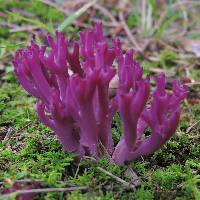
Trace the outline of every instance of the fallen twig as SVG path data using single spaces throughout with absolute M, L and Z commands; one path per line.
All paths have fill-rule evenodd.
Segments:
M 13 24 L 7 22 L 3 20 L 1 20 L 0 23 L 1 26 L 7 26 L 9 28 L 19 28 L 20 26 Z
M 2 195 L 0 198 L 0 200 L 4 200 L 9 198 L 10 197 L 14 195 L 15 196 L 25 194 L 30 194 L 37 193 L 35 194 L 41 193 L 56 192 L 68 192 L 80 190 L 85 190 L 89 188 L 82 186 L 78 187 L 74 187 L 62 188 L 51 188 L 35 189 L 23 190 L 19 190 L 15 192 L 10 193 L 5 195 Z
M 19 180 L 15 180 L 14 182 L 17 183 L 24 183 L 22 184 L 27 183 L 43 183 L 44 181 L 45 180 L 35 179 L 21 179 Z M 57 181 L 57 183 L 62 184 L 66 186 L 75 187 L 76 185 L 69 183 L 65 181 Z M 2 182 L 4 181 L 0 182 L 0 185 L 4 185 L 6 182 L 7 181 Z M 13 184 L 13 182 L 12 180 L 10 180 L 10 184 Z
M 97 167 L 97 169 L 104 173 L 108 175 L 114 179 L 118 182 L 125 186 L 126 187 L 133 189 L 135 192 L 135 185 L 132 184 L 124 180 L 119 177 L 118 177 L 110 172 L 100 167 Z
M 189 133 L 200 121 L 199 119 L 198 121 L 197 121 L 191 125 L 191 126 L 187 128 L 186 133 Z
M 200 82 L 193 82 L 191 83 L 185 83 L 185 85 L 191 86 L 196 85 L 200 85 Z
M 115 26 L 118 25 L 119 25 L 119 24 L 112 14 L 104 7 L 99 4 L 94 4 L 94 8 L 99 10 L 103 15 L 108 17 Z
M 3 141 L 7 141 L 10 137 L 13 132 L 13 128 L 11 127 L 9 127 L 5 136 L 3 140 Z
M 137 42 L 133 36 L 128 26 L 125 21 L 123 12 L 121 10 L 119 13 L 119 18 L 124 29 L 128 37 L 132 43 L 136 50 L 136 51 L 141 53 L 142 51 L 142 49 Z
M 17 32 L 30 31 L 37 29 L 41 28 L 40 27 L 36 25 L 27 25 L 25 26 L 13 28 L 9 30 L 11 33 Z
M 198 5 L 196 6 L 200 5 L 200 2 L 198 1 L 194 1 L 191 0 L 187 1 L 181 1 L 182 6 L 184 4 L 194 5 Z M 173 7 L 181 6 L 179 2 L 177 2 L 173 4 L 170 6 Z

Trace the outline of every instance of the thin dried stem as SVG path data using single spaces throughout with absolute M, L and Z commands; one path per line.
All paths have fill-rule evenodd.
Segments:
M 135 192 L 135 186 L 132 184 L 124 180 L 119 177 L 118 177 L 110 172 L 100 167 L 97 167 L 97 169 L 113 178 L 114 179 L 118 182 L 122 184 L 124 186 L 128 188 L 130 188 L 134 190 Z
M 199 122 L 200 124 L 200 120 L 199 120 L 194 123 L 189 127 L 188 128 L 186 131 L 186 133 L 189 133 Z
M 110 19 L 110 20 L 115 26 L 119 24 L 112 14 L 110 13 L 112 12 L 110 12 L 104 7 L 99 4 L 95 4 L 93 7 L 96 9 L 98 9 L 102 14 Z
M 4 195 L 3 194 L 0 198 L 0 200 L 10 199 L 9 198 L 14 195 L 18 196 L 16 195 L 29 194 L 34 194 L 34 193 L 36 194 L 41 193 L 56 192 L 68 192 L 80 190 L 85 190 L 89 188 L 86 187 L 70 187 L 66 188 L 49 188 L 37 189 L 21 190 Z
M 136 51 L 141 52 L 142 52 L 142 49 L 136 40 L 133 36 L 130 29 L 129 28 L 125 21 L 123 12 L 121 10 L 119 13 L 119 18 L 124 29 L 128 37 L 132 43 Z

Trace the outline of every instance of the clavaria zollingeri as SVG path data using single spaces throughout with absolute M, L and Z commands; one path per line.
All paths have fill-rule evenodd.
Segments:
M 132 161 L 142 156 L 146 156 L 155 152 L 174 134 L 179 122 L 180 114 L 180 104 L 186 96 L 187 91 L 185 86 L 181 86 L 177 80 L 173 81 L 173 92 L 168 92 L 165 90 L 166 82 L 164 73 L 155 76 L 156 87 L 152 93 L 150 90 L 150 76 L 144 77 L 143 73 L 143 69 L 134 59 L 133 54 L 133 50 L 128 50 L 123 54 L 120 41 L 117 39 L 113 40 L 112 48 L 108 45 L 103 34 L 101 23 L 96 23 L 95 28 L 89 28 L 84 32 L 80 32 L 80 47 L 78 42 L 74 41 L 72 47 L 70 41 L 67 40 L 62 33 L 57 32 L 55 40 L 51 35 L 46 36 L 49 46 L 39 46 L 33 42 L 25 49 L 18 50 L 13 61 L 17 77 L 24 89 L 37 99 L 37 113 L 42 123 L 52 129 L 57 135 L 64 149 L 68 152 L 73 152 L 80 158 L 85 155 L 90 156 L 101 157 L 100 148 L 104 147 L 110 155 L 115 163 L 122 164 L 127 161 Z M 117 111 L 119 112 L 123 125 L 123 131 L 119 142 L 115 148 L 114 146 L 111 129 L 112 125 L 112 120 Z M 119 83 L 114 97 L 110 97 L 109 92 L 109 87 L 118 75 Z M 144 132 L 147 128 L 151 128 L 151 134 L 147 137 L 144 136 Z

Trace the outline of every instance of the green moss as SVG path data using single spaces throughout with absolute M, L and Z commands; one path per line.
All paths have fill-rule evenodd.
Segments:
M 5 82 L 0 89 L 0 94 L 1 92 L 0 99 L 1 104 L 0 113 L 1 113 L 0 124 L 4 123 L 11 123 L 17 128 L 21 127 L 31 120 L 35 119 L 34 104 L 35 100 L 32 98 L 27 98 L 27 95 L 17 83 L 11 83 L 13 84 L 6 83 Z
M 198 190 L 198 186 L 200 182 L 200 178 L 198 174 L 199 169 L 199 163 L 195 162 L 197 161 L 187 161 L 183 166 L 175 164 L 173 164 L 166 169 L 164 170 L 159 169 L 154 172 L 153 176 L 153 180 L 156 184 L 156 187 L 160 190 L 165 191 L 166 193 L 171 191 L 175 191 L 175 195 L 178 196 L 181 194 L 183 194 L 184 199 L 199 199 L 200 192 Z M 196 173 L 193 173 L 194 169 L 198 170 Z
M 55 185 L 57 181 L 61 180 L 62 174 L 65 171 L 66 167 L 70 165 L 73 159 L 72 155 L 69 155 L 63 152 L 61 148 L 58 150 L 59 145 L 57 142 L 56 148 L 52 148 L 51 144 L 47 145 L 44 141 L 44 137 L 36 135 L 34 138 L 27 140 L 27 138 L 23 140 L 22 144 L 23 148 L 18 146 L 17 152 L 12 152 L 15 146 L 15 142 L 9 151 L 6 147 L 2 152 L 1 150 L 0 156 L 6 163 L 10 163 L 5 167 L 4 165 L 4 170 L 6 167 L 6 172 L 8 176 L 15 180 L 23 177 L 36 179 L 46 180 L 46 185 Z M 55 143 L 55 139 L 49 137 L 48 140 L 51 140 L 51 143 Z M 1 171 L 0 172 L 0 176 L 5 177 L 4 171 Z
M 170 67 L 174 65 L 174 61 L 176 60 L 177 56 L 175 52 L 167 50 L 162 50 L 160 53 L 159 59 L 159 63 L 161 66 L 161 67 L 165 68 Z
M 196 104 L 192 107 L 192 110 L 195 116 L 196 116 L 196 120 L 200 120 L 200 102 Z
M 78 191 L 74 191 L 76 192 L 72 192 L 68 197 L 69 200 L 114 200 L 113 195 L 111 193 L 107 192 L 104 195 L 101 191 L 98 195 L 96 194 L 91 193 L 83 194 Z
M 176 188 L 178 184 L 183 178 L 183 171 L 182 166 L 173 164 L 166 170 L 159 169 L 154 172 L 153 178 L 160 188 L 163 189 L 172 190 Z
M 145 175 L 148 170 L 149 166 L 149 163 L 144 161 L 145 162 L 134 162 L 130 164 L 131 169 L 132 168 L 142 175 Z
M 138 200 L 145 200 L 143 199 L 148 200 L 153 200 L 154 198 L 154 196 L 152 190 L 145 189 L 145 188 L 143 185 L 142 187 L 138 189 L 134 195 L 134 198 Z
M 116 145 L 119 141 L 121 136 L 122 130 L 123 132 L 123 129 L 119 113 L 116 113 L 113 120 L 112 129 L 112 133 L 114 142 Z
M 73 178 L 73 176 L 70 181 L 70 182 L 76 185 L 87 186 L 88 186 L 88 187 L 93 185 L 94 183 L 93 176 L 94 178 L 94 173 L 90 170 L 86 171 L 82 174 L 80 176 L 79 174 L 77 178 Z

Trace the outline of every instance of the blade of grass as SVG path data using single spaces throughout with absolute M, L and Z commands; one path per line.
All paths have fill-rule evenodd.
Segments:
M 15 17 L 21 20 L 23 20 L 30 23 L 34 24 L 44 29 L 53 34 L 54 34 L 55 31 L 54 31 L 53 27 L 45 24 L 40 21 L 36 20 L 31 18 L 25 17 L 17 13 L 13 12 L 11 12 L 7 11 L 10 16 Z
M 3 45 L 2 47 L 0 44 L 0 49 L 3 48 L 11 48 L 19 46 L 24 46 L 25 44 L 25 42 L 19 42 L 21 43 L 13 44 Z
M 152 26 L 153 20 L 153 8 L 151 2 L 150 4 L 150 0 L 147 5 L 147 11 L 146 26 L 146 31 L 145 32 L 148 36 L 148 34 L 150 31 Z
M 164 35 L 166 31 L 172 23 L 176 20 L 181 17 L 180 13 L 176 12 L 178 13 L 172 14 L 174 15 L 166 16 L 166 17 L 160 25 L 161 26 L 157 27 L 156 34 L 154 34 L 158 37 L 160 37 Z
M 73 14 L 67 17 L 60 25 L 57 30 L 60 31 L 62 31 L 68 26 L 75 20 L 79 17 L 89 8 L 97 2 L 97 0 L 93 0 L 93 1 L 87 3 L 79 9 Z

